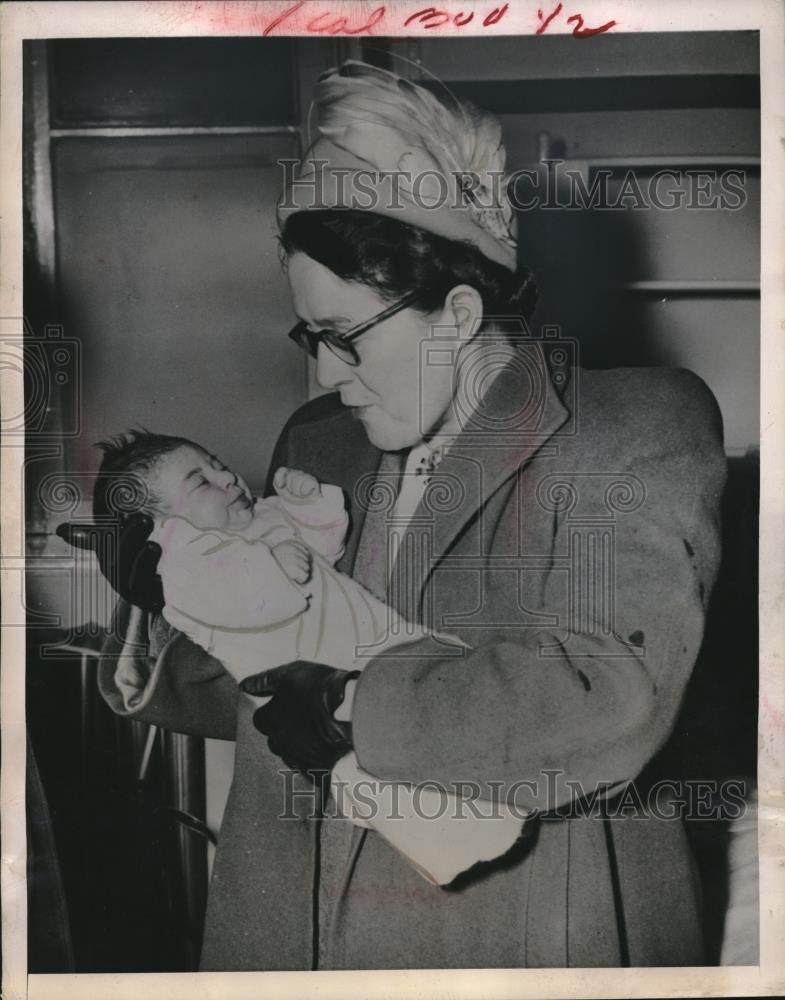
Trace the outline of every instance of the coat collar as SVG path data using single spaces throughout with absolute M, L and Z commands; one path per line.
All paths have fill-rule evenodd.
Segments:
M 458 400 L 466 415 L 462 430 L 447 452 L 402 537 L 390 590 L 390 601 L 402 614 L 411 613 L 411 601 L 419 602 L 424 587 L 434 568 L 465 531 L 468 524 L 480 515 L 488 500 L 507 480 L 521 469 L 565 423 L 569 414 L 552 382 L 542 347 L 538 344 L 522 344 L 503 366 L 482 399 L 473 394 L 472 378 L 466 379 Z M 484 368 L 478 364 L 475 381 L 479 387 L 487 372 L 487 357 Z

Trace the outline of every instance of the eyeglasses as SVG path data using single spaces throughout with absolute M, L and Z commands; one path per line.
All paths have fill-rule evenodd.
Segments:
M 361 360 L 353 342 L 377 325 L 413 304 L 417 297 L 417 292 L 411 292 L 365 322 L 343 333 L 327 329 L 311 331 L 306 322 L 301 321 L 294 326 L 288 334 L 289 338 L 313 358 L 317 357 L 319 344 L 323 343 L 336 356 L 350 366 L 357 367 Z

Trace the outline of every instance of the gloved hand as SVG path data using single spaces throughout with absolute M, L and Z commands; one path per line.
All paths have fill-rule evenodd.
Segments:
M 163 586 L 156 570 L 161 553 L 160 545 L 147 541 L 155 523 L 148 515 L 138 513 L 130 515 L 121 525 L 118 537 L 114 527 L 91 524 L 64 523 L 57 527 L 56 534 L 75 547 L 94 549 L 102 573 L 121 597 L 146 611 L 158 612 L 164 607 Z
M 359 671 L 344 671 L 313 662 L 300 660 L 250 676 L 241 682 L 240 687 L 245 693 L 256 696 L 273 695 L 271 701 L 257 710 L 253 718 L 254 726 L 268 738 L 268 748 L 283 760 L 287 766 L 316 778 L 331 770 L 337 760 L 352 749 L 350 723 L 336 720 L 332 714 L 343 701 L 347 682 L 359 676 Z

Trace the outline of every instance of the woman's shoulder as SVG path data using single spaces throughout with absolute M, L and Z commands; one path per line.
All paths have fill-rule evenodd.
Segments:
M 719 407 L 713 394 L 701 377 L 686 368 L 636 367 L 608 369 L 581 369 L 576 372 L 572 393 L 578 424 L 590 427 L 597 423 L 607 428 L 610 421 L 622 427 L 684 428 L 685 432 L 694 433 L 700 430 L 710 435 L 722 436 L 722 422 Z
M 281 464 L 289 464 L 309 471 L 320 479 L 325 479 L 324 471 L 318 471 L 309 465 L 301 466 L 296 464 L 303 451 L 310 457 L 317 455 L 328 456 L 334 452 L 351 452 L 370 448 L 362 423 L 354 419 L 350 410 L 342 404 L 338 393 L 331 393 L 310 400 L 295 411 L 284 427 L 279 440 L 289 453 L 289 460 L 284 462 L 280 449 L 275 458 L 274 468 Z
M 322 482 L 336 483 L 345 488 L 348 482 L 354 482 L 358 469 L 374 466 L 374 460 L 378 465 L 378 453 L 369 442 L 362 424 L 353 417 L 350 410 L 343 406 L 337 392 L 312 399 L 296 410 L 282 430 L 272 457 L 265 496 L 274 492 L 273 474 L 281 465 L 309 472 Z
M 564 461 L 595 469 L 599 464 L 626 469 L 631 463 L 639 465 L 650 459 L 665 459 L 673 466 L 713 469 L 720 475 L 725 466 L 722 417 L 713 393 L 699 376 L 687 369 L 640 368 L 582 369 L 577 372 L 568 405 L 573 414 L 570 434 L 562 435 L 559 442 Z
M 336 392 L 316 396 L 302 405 L 294 412 L 285 425 L 284 433 L 298 427 L 323 423 L 341 419 L 351 421 L 351 416 L 340 400 L 340 395 Z

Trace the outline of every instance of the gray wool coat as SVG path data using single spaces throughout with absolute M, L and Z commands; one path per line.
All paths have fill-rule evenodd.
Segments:
M 218 662 L 157 618 L 148 635 L 137 629 L 134 664 L 147 688 L 137 707 L 126 713 L 115 679 L 119 641 L 110 639 L 98 674 L 102 693 L 114 710 L 182 732 L 236 741 L 236 765 L 209 891 L 202 969 L 233 970 L 689 965 L 702 963 L 699 887 L 678 809 L 647 792 L 646 769 L 669 736 L 701 642 L 705 612 L 719 562 L 718 508 L 726 470 L 717 404 L 701 380 L 687 371 L 651 369 L 574 371 L 565 390 L 557 393 L 537 349 L 528 349 L 493 382 L 488 398 L 450 449 L 403 538 L 387 598 L 404 615 L 461 638 L 470 648 L 458 657 L 431 638 L 418 641 L 399 655 L 372 658 L 358 682 L 353 709 L 353 739 L 361 768 L 382 779 L 463 786 L 541 812 L 510 855 L 447 889 L 431 885 L 378 835 L 334 818 L 314 819 L 312 787 L 302 776 L 283 778 L 281 764 L 252 725 L 253 706 Z M 333 395 L 301 407 L 283 430 L 271 467 L 297 467 L 346 490 L 352 526 L 340 569 L 351 573 L 355 563 L 366 586 L 382 591 L 391 494 L 379 469 L 381 454 Z M 121 603 L 117 617 L 121 634 L 130 609 Z M 608 819 L 586 807 L 592 803 L 612 812 Z

